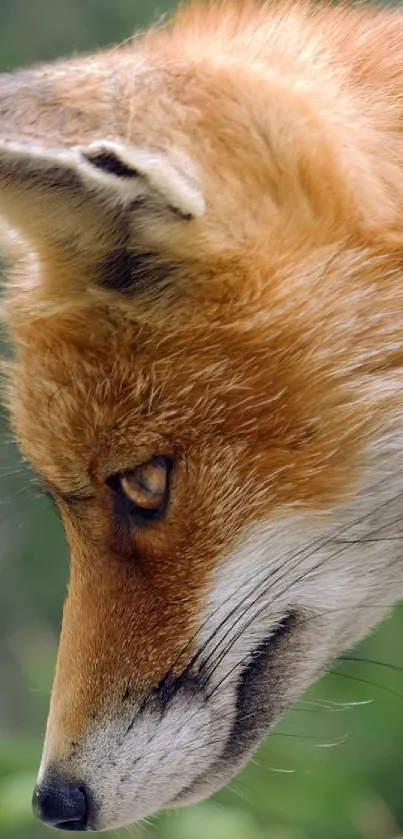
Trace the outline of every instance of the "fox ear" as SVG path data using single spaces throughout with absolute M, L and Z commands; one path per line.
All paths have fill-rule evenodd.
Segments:
M 138 200 L 154 200 L 155 204 L 177 214 L 185 219 L 191 219 L 202 215 L 204 211 L 204 202 L 189 163 L 183 156 L 176 161 L 176 165 L 165 155 L 112 142 L 95 142 L 86 147 L 79 147 L 77 151 L 81 156 L 83 176 L 88 178 L 88 183 L 114 196 L 119 203 L 132 203 Z
M 122 216 L 122 212 L 137 212 L 143 216 L 165 216 L 178 220 L 190 220 L 204 214 L 204 202 L 189 160 L 180 154 L 170 155 L 109 141 L 92 142 L 88 145 L 54 149 L 41 145 L 0 140 L 0 211 L 8 221 L 36 244 L 42 241 L 51 245 L 87 248 L 105 241 L 107 222 Z

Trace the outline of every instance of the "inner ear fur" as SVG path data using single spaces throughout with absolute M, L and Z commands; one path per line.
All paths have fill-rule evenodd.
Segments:
M 49 148 L 40 144 L 0 140 L 0 211 L 11 226 L 15 227 L 35 245 L 43 243 L 87 251 L 95 248 L 107 252 L 112 239 L 115 245 L 119 240 L 119 218 L 131 212 L 184 223 L 203 215 L 204 202 L 190 163 L 184 156 L 176 154 L 174 162 L 168 154 L 127 146 L 117 141 L 97 141 L 86 145 L 67 148 Z

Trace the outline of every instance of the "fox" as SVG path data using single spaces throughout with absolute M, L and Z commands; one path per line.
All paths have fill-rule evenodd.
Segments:
M 179 7 L 169 22 L 153 27 L 125 44 L 0 76 L 0 212 L 8 264 L 1 314 L 13 352 L 3 362 L 3 401 L 22 456 L 59 512 L 70 550 L 70 576 L 42 759 L 33 798 L 34 813 L 49 827 L 70 831 L 103 831 L 131 823 L 162 809 L 185 806 L 209 796 L 233 777 L 284 713 L 341 652 L 362 638 L 403 596 L 402 534 L 403 464 L 403 18 L 399 11 L 371 5 L 338 5 L 282 0 L 261 4 L 249 0 L 208 0 Z

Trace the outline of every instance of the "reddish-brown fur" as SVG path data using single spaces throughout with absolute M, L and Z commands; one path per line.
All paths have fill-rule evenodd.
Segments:
M 151 252 L 154 266 L 161 260 L 170 268 L 166 286 L 131 296 L 100 288 L 97 272 L 100 261 L 115 245 L 106 210 L 102 236 L 94 235 L 90 248 L 72 253 L 64 242 L 43 234 L 65 210 L 27 196 L 27 210 L 5 197 L 4 214 L 22 231 L 36 255 L 18 263 L 7 292 L 6 317 L 16 356 L 9 366 L 8 404 L 21 451 L 56 497 L 71 550 L 71 577 L 50 717 L 58 727 L 58 758 L 80 737 L 90 718 L 112 707 L 126 687 L 143 697 L 173 664 L 177 671 L 188 661 L 214 567 L 238 542 L 245 525 L 265 521 L 288 504 L 319 511 L 353 495 L 366 446 L 401 413 L 403 348 L 402 252 L 403 248 L 403 19 L 393 12 L 358 9 L 224 3 L 181 10 L 169 30 L 153 31 L 128 47 L 99 54 L 96 64 L 80 58 L 49 74 L 48 90 L 31 94 L 42 99 L 38 115 L 17 114 L 8 136 L 37 136 L 56 145 L 84 144 L 108 132 L 140 147 L 178 148 L 195 162 L 207 213 L 189 223 L 132 225 L 129 238 L 135 250 Z M 106 479 L 157 454 L 171 455 L 175 462 L 172 499 L 166 518 L 146 530 L 119 532 Z M 84 211 L 77 224 L 90 230 L 98 223 Z M 133 53 L 143 59 L 135 73 L 130 70 Z

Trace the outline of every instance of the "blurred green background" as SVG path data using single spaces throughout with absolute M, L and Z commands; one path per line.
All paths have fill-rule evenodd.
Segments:
M 287 715 L 247 768 L 223 791 L 212 800 L 189 809 L 163 815 L 129 831 L 134 839 L 343 839 L 396 839 L 403 836 L 403 670 L 403 609 L 399 608 L 353 655 L 363 660 L 359 663 L 339 662 Z M 39 761 L 57 645 L 61 608 L 67 577 L 66 552 L 59 521 L 47 501 L 34 489 L 0 418 L 0 836 L 15 839 L 44 839 L 50 832 L 34 821 L 30 811 L 30 800 Z M 164 1 L 157 5 L 151 0 L 0 0 L 0 70 L 119 41 L 129 37 L 134 30 L 160 18 L 175 4 Z

